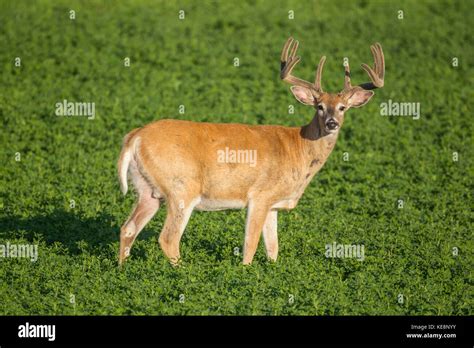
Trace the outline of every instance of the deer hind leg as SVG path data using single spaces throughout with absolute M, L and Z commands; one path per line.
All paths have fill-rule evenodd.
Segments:
M 247 265 L 251 263 L 255 254 L 263 227 L 267 216 L 269 211 L 266 205 L 257 205 L 253 203 L 255 202 L 250 202 L 248 207 L 246 227 L 245 236 L 244 249 L 243 264 Z
M 180 258 L 180 252 L 179 247 L 180 241 L 193 210 L 200 200 L 197 199 L 182 199 L 174 197 L 167 200 L 167 214 L 163 229 L 159 237 L 159 243 L 164 253 L 173 265 L 177 265 Z
M 275 209 L 274 211 L 270 211 L 267 215 L 264 225 L 263 230 L 263 237 L 267 255 L 272 261 L 276 261 L 278 254 L 278 247 L 277 224 L 277 212 Z
M 145 179 L 135 168 L 131 168 L 131 173 L 135 189 L 138 193 L 138 201 L 130 216 L 121 228 L 120 241 L 119 264 L 123 264 L 124 260 L 130 255 L 130 250 L 137 236 L 155 214 L 159 208 L 159 197 L 156 197 L 151 186 Z

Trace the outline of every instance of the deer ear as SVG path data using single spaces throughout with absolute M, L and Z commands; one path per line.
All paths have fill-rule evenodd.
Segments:
M 374 92 L 370 90 L 358 89 L 360 90 L 356 90 L 348 99 L 348 102 L 351 107 L 360 107 L 365 105 L 371 98 L 374 94 Z
M 309 89 L 305 87 L 297 86 L 293 86 L 292 85 L 291 90 L 296 99 L 303 104 L 313 106 L 315 102 L 315 99 L 310 89 Z

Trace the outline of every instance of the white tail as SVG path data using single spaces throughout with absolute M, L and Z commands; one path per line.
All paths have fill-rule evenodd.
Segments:
M 325 93 L 321 86 L 321 76 L 325 59 L 321 59 L 314 84 L 292 76 L 291 72 L 300 59 L 295 55 L 298 43 L 290 38 L 284 46 L 281 56 L 281 78 L 293 85 L 291 89 L 294 95 L 299 101 L 316 109 L 316 113 L 311 122 L 303 127 L 255 126 L 239 124 L 219 124 L 172 120 L 162 120 L 133 131 L 126 136 L 118 165 L 122 193 L 127 192 L 127 174 L 129 172 L 138 195 L 138 202 L 129 218 L 122 227 L 119 259 L 120 265 L 130 253 L 130 249 L 136 237 L 158 209 L 160 200 L 167 201 L 167 215 L 159 241 L 166 256 L 175 264 L 180 258 L 179 245 L 181 237 L 193 210 L 214 210 L 247 208 L 248 212 L 245 233 L 243 263 L 248 264 L 252 262 L 262 231 L 268 258 L 276 260 L 278 253 L 277 222 L 277 211 L 283 209 L 293 209 L 314 175 L 321 169 L 334 147 L 347 109 L 365 105 L 373 95 L 372 89 L 383 86 L 384 78 L 384 60 L 381 45 L 375 44 L 371 48 L 375 63 L 374 69 L 363 65 L 372 82 L 353 87 L 350 83 L 350 72 L 347 64 L 344 90 L 337 94 Z
M 138 139 L 133 138 L 136 133 L 139 129 L 135 129 L 124 137 L 122 149 L 119 157 L 118 166 L 118 170 L 120 186 L 123 195 L 126 195 L 128 188 L 128 181 L 127 183 L 129 167 L 136 149 L 136 143 Z
M 119 171 L 120 187 L 123 194 L 124 195 L 126 195 L 128 188 L 127 178 L 129 165 L 132 157 L 131 153 L 131 149 L 127 148 L 124 148 L 120 156 L 119 165 Z

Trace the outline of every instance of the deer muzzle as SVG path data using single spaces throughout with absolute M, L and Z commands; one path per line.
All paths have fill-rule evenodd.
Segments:
M 330 131 L 334 131 L 338 129 L 339 128 L 339 124 L 335 119 L 331 118 L 332 119 L 327 120 L 325 124 L 326 128 Z

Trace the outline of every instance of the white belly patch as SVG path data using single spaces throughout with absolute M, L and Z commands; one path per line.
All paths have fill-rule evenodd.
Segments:
M 206 199 L 202 198 L 199 204 L 195 208 L 196 210 L 203 211 L 215 211 L 231 209 L 241 209 L 246 207 L 246 202 L 239 200 L 232 200 L 210 199 Z

